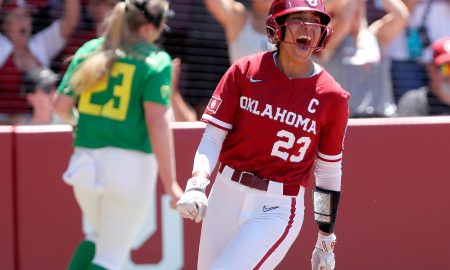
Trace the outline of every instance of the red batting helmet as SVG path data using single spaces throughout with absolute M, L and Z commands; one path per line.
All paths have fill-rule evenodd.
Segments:
M 328 41 L 331 35 L 332 31 L 327 25 L 331 20 L 331 16 L 326 12 L 324 7 L 323 0 L 274 0 L 271 6 L 266 23 L 266 27 L 268 36 L 271 43 L 276 44 L 282 40 L 282 30 L 280 24 L 281 23 L 280 19 L 285 17 L 293 13 L 304 11 L 309 11 L 316 12 L 320 17 L 321 24 L 324 28 L 321 38 L 315 50 L 323 49 Z

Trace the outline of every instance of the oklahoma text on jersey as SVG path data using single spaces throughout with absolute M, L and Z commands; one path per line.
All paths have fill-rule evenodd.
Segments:
M 317 134 L 316 129 L 316 121 L 306 117 L 304 118 L 303 116 L 279 107 L 275 107 L 275 113 L 273 113 L 273 106 L 269 104 L 265 104 L 265 108 L 263 104 L 260 105 L 260 101 L 244 96 L 240 96 L 240 108 L 262 117 L 267 117 L 273 120 L 278 121 L 285 124 L 290 126 L 294 126 L 297 128 L 300 126 L 305 132 L 310 133 Z M 312 99 L 309 104 L 308 109 L 309 113 L 314 113 L 316 110 L 312 107 L 319 104 L 319 101 L 316 99 Z M 264 107 L 261 113 L 260 110 Z

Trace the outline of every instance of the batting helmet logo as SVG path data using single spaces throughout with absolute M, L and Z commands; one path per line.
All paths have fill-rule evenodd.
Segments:
M 318 3 L 317 0 L 306 0 L 307 3 L 312 7 L 316 7 Z

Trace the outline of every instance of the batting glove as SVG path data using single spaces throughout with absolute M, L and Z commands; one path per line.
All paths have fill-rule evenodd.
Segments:
M 205 192 L 207 185 L 211 182 L 207 179 L 202 177 L 193 177 L 188 180 L 185 192 L 181 197 L 177 203 L 177 209 L 182 217 L 191 219 L 198 223 L 203 219 L 206 213 L 207 208 L 208 204 L 207 198 Z
M 315 248 L 312 254 L 311 265 L 312 263 L 312 270 L 333 270 L 335 267 L 335 261 L 334 248 L 336 241 L 336 236 L 333 234 L 326 236 L 319 233 Z

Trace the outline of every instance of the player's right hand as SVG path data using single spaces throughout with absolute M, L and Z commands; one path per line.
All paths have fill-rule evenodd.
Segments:
M 311 265 L 312 263 L 312 270 L 333 270 L 335 266 L 334 248 L 336 241 L 336 236 L 333 234 L 326 236 L 319 233 L 315 248 L 312 254 Z
M 204 217 L 205 216 L 208 204 L 207 198 L 205 192 L 206 188 L 209 183 L 208 179 L 200 177 L 193 177 L 188 180 L 185 192 L 177 203 L 177 209 L 182 217 L 191 219 L 198 223 L 201 222 Z
M 173 209 L 177 209 L 177 202 L 181 197 L 183 193 L 182 189 L 181 188 L 178 184 L 177 182 L 173 182 L 171 186 L 166 192 L 171 198 L 170 203 L 170 207 Z

